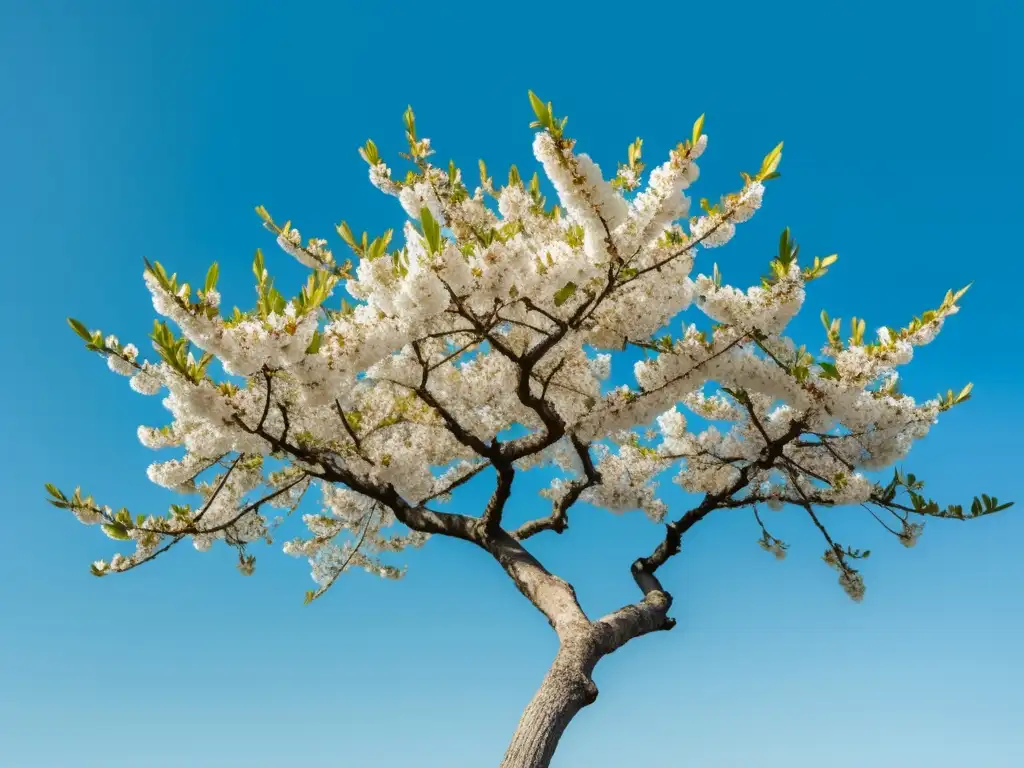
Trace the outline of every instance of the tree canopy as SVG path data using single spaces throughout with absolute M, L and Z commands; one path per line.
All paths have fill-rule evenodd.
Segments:
M 537 172 L 527 180 L 514 165 L 500 187 L 481 160 L 479 184 L 471 190 L 456 164 L 434 165 L 432 142 L 420 135 L 411 107 L 404 115 L 409 172 L 396 175 L 370 140 L 360 150 L 374 187 L 398 200 L 408 217 L 398 249 L 391 230 L 375 236 L 340 223 L 336 231 L 356 260 L 339 261 L 322 238 L 304 239 L 290 221 L 281 223 L 261 206 L 256 211 L 281 248 L 311 271 L 298 296 L 286 297 L 276 286 L 261 250 L 254 255 L 255 308 L 224 312 L 215 263 L 201 283 L 188 284 L 157 262 L 146 262 L 144 278 L 158 316 L 150 339 L 157 357 L 145 360 L 137 347 L 71 319 L 72 329 L 141 395 L 164 393 L 170 424 L 139 428 L 138 437 L 147 447 L 184 449 L 182 456 L 150 466 L 151 481 L 199 501 L 172 505 L 166 514 L 138 514 L 47 485 L 51 502 L 135 549 L 91 564 L 97 577 L 130 571 L 187 538 L 202 552 L 219 540 L 237 550 L 239 570 L 254 572 L 253 543 L 271 539 L 278 520 L 268 509 L 295 510 L 311 488 L 321 495 L 322 512 L 302 516 L 310 535 L 284 542 L 285 553 L 309 559 L 317 586 L 306 598 L 317 599 L 351 566 L 392 578 L 403 573 L 391 556 L 439 534 L 463 539 L 489 551 L 563 638 L 586 625 L 594 661 L 642 633 L 671 628 L 671 597 L 655 573 L 679 549 L 686 530 L 715 510 L 749 507 L 762 530 L 761 546 L 781 559 L 788 545 L 771 534 L 759 510 L 789 507 L 821 531 L 825 560 L 851 598 L 860 601 L 866 588 L 856 562 L 870 553 L 834 539 L 816 509 L 850 505 L 912 547 L 927 517 L 967 520 L 1011 506 L 983 493 L 967 506 L 942 505 L 924 495 L 922 480 L 898 469 L 882 481 L 872 474 L 898 463 L 946 410 L 970 399 L 970 383 L 922 402 L 900 391 L 900 371 L 957 310 L 967 288 L 952 291 L 904 325 L 867 330 L 864 319 L 821 316 L 823 340 L 800 345 L 785 334 L 813 282 L 826 276 L 837 255 L 806 257 L 787 228 L 759 284 L 743 289 L 727 285 L 717 264 L 693 277 L 699 251 L 724 246 L 760 207 L 768 184 L 778 177 L 783 145 L 774 147 L 736 189 L 692 212 L 685 192 L 699 177 L 698 161 L 708 144 L 701 115 L 689 136 L 646 174 L 642 139 L 632 142 L 610 181 L 566 132 L 566 119 L 531 92 L 535 155 L 558 199 L 549 203 Z M 534 559 L 523 542 L 546 532 L 563 533 L 577 501 L 618 513 L 640 511 L 664 529 L 660 544 L 631 564 L 639 601 L 593 623 L 580 611 L 572 589 Z M 517 473 L 553 463 L 563 474 L 544 491 L 551 512 L 513 528 L 505 518 Z M 484 471 L 494 474 L 494 489 L 484 509 L 439 510 L 460 486 Z M 606 391 L 612 353 L 632 346 L 647 356 L 634 366 L 635 383 Z M 657 476 L 675 468 L 674 482 L 699 499 L 689 510 L 670 510 L 657 493 Z M 698 311 L 675 337 L 664 329 L 691 306 Z

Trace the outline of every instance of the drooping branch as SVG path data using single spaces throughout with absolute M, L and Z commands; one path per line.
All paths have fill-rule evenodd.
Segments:
M 374 516 L 377 512 L 379 508 L 375 507 L 365 514 L 365 519 L 362 526 L 361 532 L 348 555 L 342 563 L 334 572 L 329 579 L 316 590 L 310 593 L 307 598 L 307 602 L 317 599 L 329 590 L 337 580 L 347 569 L 349 565 L 358 553 L 364 542 L 370 529 Z
M 242 454 L 238 454 L 227 469 L 195 518 L 192 527 L 194 531 L 196 522 L 197 524 L 210 508 L 225 486 L 230 476 L 242 458 Z M 117 573 L 126 572 L 154 559 L 161 554 L 167 551 L 188 535 L 189 531 L 175 533 L 172 539 L 165 544 L 144 557 L 131 561 L 129 565 L 118 568 Z M 145 533 L 164 535 L 166 532 L 156 530 L 152 531 L 146 530 Z

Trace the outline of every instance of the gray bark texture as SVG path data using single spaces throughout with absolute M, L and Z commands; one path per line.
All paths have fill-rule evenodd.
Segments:
M 634 638 L 652 631 L 671 628 L 673 622 L 665 616 L 671 601 L 663 591 L 652 591 L 639 603 L 627 606 L 595 622 L 586 620 L 581 611 L 565 624 L 559 623 L 560 648 L 539 689 L 524 711 L 501 764 L 499 768 L 548 768 L 562 734 L 575 715 L 598 698 L 598 689 L 591 676 L 599 660 Z
M 562 648 L 556 657 L 541 686 L 525 710 L 501 764 L 501 768 L 545 768 L 549 765 L 558 743 L 567 725 L 578 712 L 597 699 L 597 688 L 591 679 L 585 663 L 572 652 Z
M 508 574 L 518 590 L 543 614 L 559 638 L 559 650 L 539 689 L 525 710 L 500 768 L 547 768 L 565 728 L 579 711 L 596 700 L 598 691 L 591 675 L 598 661 L 633 639 L 655 631 L 671 629 L 675 623 L 667 614 L 672 604 L 672 597 L 663 590 L 653 572 L 658 565 L 637 561 L 632 568 L 634 578 L 644 597 L 640 601 L 625 606 L 595 621 L 590 620 L 581 608 L 572 585 L 547 571 L 524 547 L 519 537 L 505 531 L 486 515 L 478 520 L 442 513 L 401 507 L 400 502 L 394 502 L 403 512 L 401 520 L 417 530 L 440 532 L 470 541 L 488 551 Z

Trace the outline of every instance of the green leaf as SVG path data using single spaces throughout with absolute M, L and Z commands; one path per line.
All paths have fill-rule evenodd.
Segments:
M 427 207 L 423 207 L 420 212 L 421 216 L 421 223 L 424 237 L 431 253 L 441 253 L 441 242 L 440 225 L 434 218 Z
M 364 147 L 360 147 L 358 151 L 361 157 L 370 165 L 377 165 L 380 161 L 379 153 L 375 144 L 373 141 L 368 139 Z
M 544 127 L 548 127 L 548 113 L 546 105 L 532 90 L 528 90 L 528 94 L 532 108 L 538 120 Z
M 577 285 L 573 282 L 570 281 L 554 294 L 554 302 L 555 306 L 561 306 L 570 298 L 574 295 L 577 289 Z
M 762 181 L 775 172 L 781 160 L 781 156 L 784 142 L 780 142 L 774 149 L 765 156 L 760 171 L 757 178 Z
M 697 143 L 702 134 L 705 118 L 705 114 L 702 114 L 695 122 L 693 126 L 692 137 L 691 141 L 694 146 Z
M 116 523 L 105 524 L 100 527 L 106 535 L 112 539 L 124 541 L 130 539 L 125 526 L 120 523 Z
M 387 247 L 392 239 L 393 233 L 393 229 L 387 229 L 381 237 L 375 239 L 373 244 L 371 247 L 369 256 L 370 260 L 378 258 L 386 253 Z
M 360 255 L 362 254 L 362 250 L 354 237 L 349 225 L 343 220 L 339 225 L 336 226 L 336 230 L 344 242 L 355 252 Z
M 410 139 L 415 140 L 415 117 L 411 105 L 408 105 L 406 110 L 403 115 L 403 121 Z
M 840 378 L 838 370 L 834 364 L 826 362 L 819 362 L 819 365 L 822 369 L 822 373 L 821 378 L 838 380 Z
M 952 298 L 952 303 L 956 302 L 970 289 L 973 284 L 973 282 L 966 286 L 955 293 Z
M 204 292 L 207 293 L 215 288 L 219 273 L 218 262 L 213 262 L 210 267 L 207 273 L 204 285 Z
M 264 277 L 264 271 L 265 271 L 263 255 L 260 249 L 257 247 L 255 254 L 252 269 L 257 281 L 262 284 Z
M 67 321 L 70 327 L 81 337 L 88 342 L 92 341 L 90 333 L 84 324 L 74 318 L 68 317 Z
M 782 264 L 787 266 L 791 262 L 793 255 L 793 251 L 790 230 L 787 226 L 781 234 L 779 244 L 778 259 Z
M 628 146 L 628 159 L 630 167 L 635 167 L 642 157 L 642 146 L 643 142 L 641 138 L 637 136 L 637 140 Z

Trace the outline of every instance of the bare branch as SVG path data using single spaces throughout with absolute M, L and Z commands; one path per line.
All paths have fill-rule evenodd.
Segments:
M 667 616 L 672 604 L 672 597 L 666 592 L 658 590 L 651 590 L 637 603 L 625 606 L 603 617 L 594 623 L 602 653 L 608 655 L 635 638 L 657 631 L 668 631 L 676 626 L 675 620 Z
M 584 478 L 577 478 L 569 483 L 567 492 L 554 503 L 551 515 L 525 523 L 512 533 L 513 537 L 521 541 L 545 530 L 552 530 L 559 534 L 568 528 L 567 512 L 585 490 L 601 482 L 600 472 L 595 468 L 589 448 L 591 444 L 582 442 L 574 432 L 570 436 L 573 445 L 584 467 Z
M 348 567 L 352 560 L 358 552 L 366 537 L 377 509 L 375 506 L 370 512 L 365 515 L 366 519 L 359 537 L 355 544 L 342 564 L 335 572 L 327 582 L 309 596 L 309 601 L 315 600 L 324 594 L 337 580 Z
M 504 508 L 511 494 L 511 490 L 515 472 L 510 463 L 503 462 L 496 465 L 497 475 L 497 485 L 485 509 L 482 519 L 486 531 L 490 534 L 500 525 Z
M 339 400 L 335 399 L 334 403 L 340 420 L 351 439 L 352 440 L 358 454 L 371 465 L 376 464 L 372 459 L 364 454 L 360 439 L 352 426 L 349 422 Z
M 493 466 L 488 462 L 481 462 L 469 472 L 459 478 L 444 488 L 433 493 L 420 502 L 425 503 L 448 493 L 467 482 L 489 466 Z

